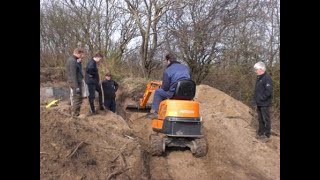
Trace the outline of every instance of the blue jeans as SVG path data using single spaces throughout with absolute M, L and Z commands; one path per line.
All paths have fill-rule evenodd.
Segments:
M 116 107 L 116 103 L 115 98 L 110 98 L 112 99 L 104 99 L 104 104 L 105 108 L 110 110 L 111 111 L 115 113 Z
M 173 92 L 165 91 L 162 89 L 160 88 L 156 90 L 154 96 L 153 102 L 152 105 L 152 109 L 156 112 L 154 113 L 158 113 L 159 106 L 162 100 L 164 100 L 172 97 L 174 93 Z

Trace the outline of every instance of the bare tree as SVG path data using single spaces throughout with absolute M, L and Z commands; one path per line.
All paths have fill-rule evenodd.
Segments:
M 213 1 L 197 0 L 104 0 L 49 0 L 41 2 L 40 21 L 40 56 L 41 66 L 58 66 L 72 50 L 76 46 L 86 47 L 90 54 L 97 50 L 103 51 L 110 61 L 132 64 L 140 65 L 141 71 L 144 77 L 149 77 L 159 69 L 160 64 L 158 60 L 163 58 L 163 51 L 171 50 L 177 53 L 178 57 L 190 67 L 193 79 L 199 84 L 211 72 L 213 65 L 217 64 L 216 68 L 227 68 L 234 66 L 250 67 L 252 63 L 261 60 L 265 61 L 270 67 L 280 62 L 280 31 L 279 0 L 217 0 Z
M 169 25 L 168 33 L 171 34 L 170 43 L 166 43 L 173 49 L 176 47 L 180 55 L 181 59 L 187 63 L 191 70 L 192 75 L 196 83 L 200 83 L 203 78 L 207 76 L 212 65 L 218 58 L 221 46 L 220 41 L 221 38 L 225 29 L 230 25 L 231 21 L 225 9 L 227 6 L 234 2 L 230 0 L 228 1 L 204 1 L 202 0 L 198 1 L 195 0 L 191 1 L 185 1 L 175 5 L 181 8 L 175 8 L 170 12 L 167 13 L 167 22 Z
M 115 31 L 115 22 L 119 17 L 117 15 L 116 0 L 111 1 L 95 0 L 82 1 L 82 0 L 75 1 L 63 0 L 49 0 L 41 3 L 40 22 L 40 41 L 42 58 L 46 53 L 50 56 L 55 56 L 54 61 L 55 63 L 59 59 L 64 59 L 76 46 L 86 47 L 90 55 L 97 50 L 103 51 L 107 55 L 108 50 L 113 48 L 114 43 L 112 41 L 111 37 Z M 60 57 L 56 56 L 61 53 Z
M 158 24 L 160 19 L 167 10 L 167 8 L 171 1 L 155 0 L 134 0 L 136 1 L 125 0 L 128 9 L 130 13 L 133 17 L 139 29 L 140 34 L 142 39 L 141 41 L 140 54 L 142 62 L 142 66 L 144 67 L 146 77 L 149 77 L 151 73 L 154 69 L 158 67 L 158 63 L 156 63 L 153 59 L 156 50 L 159 45 L 158 38 Z

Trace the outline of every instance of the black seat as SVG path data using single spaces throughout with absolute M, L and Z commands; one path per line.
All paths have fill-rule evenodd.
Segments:
M 186 100 L 192 100 L 194 98 L 196 91 L 196 85 L 194 81 L 190 80 L 180 80 L 177 84 L 175 92 L 172 98 L 169 99 Z

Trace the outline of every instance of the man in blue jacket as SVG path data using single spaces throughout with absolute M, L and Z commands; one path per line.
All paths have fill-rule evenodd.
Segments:
M 254 68 L 257 75 L 257 80 L 256 80 L 254 96 L 254 101 L 257 107 L 257 108 L 259 127 L 257 134 L 257 138 L 260 139 L 265 139 L 270 137 L 271 133 L 271 122 L 270 117 L 269 108 L 271 105 L 272 101 L 273 89 L 273 85 L 271 77 L 266 72 L 266 67 L 264 63 L 263 62 L 259 62 L 254 65 Z
M 94 108 L 95 91 L 97 91 L 99 95 L 99 104 L 100 110 L 104 110 L 102 102 L 102 92 L 100 82 L 99 74 L 97 66 L 97 64 L 103 57 L 104 56 L 100 53 L 96 53 L 93 57 L 93 58 L 89 60 L 86 68 L 85 81 L 88 86 L 89 93 L 89 97 L 90 113 L 91 115 L 96 114 L 95 107 Z
M 168 65 L 163 73 L 162 84 L 161 88 L 157 89 L 155 92 L 151 112 L 150 110 L 149 118 L 154 119 L 158 117 L 158 109 L 161 101 L 165 99 L 171 98 L 174 94 L 176 86 L 178 81 L 183 80 L 187 80 L 191 78 L 190 75 L 189 68 L 185 65 L 181 64 L 180 62 L 176 61 L 176 57 L 172 54 L 170 53 L 165 56 L 165 59 Z

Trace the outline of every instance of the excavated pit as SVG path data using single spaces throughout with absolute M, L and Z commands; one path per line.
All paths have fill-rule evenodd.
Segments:
M 280 135 L 272 136 L 270 142 L 262 142 L 255 138 L 256 121 L 253 116 L 254 112 L 247 106 L 215 88 L 205 85 L 198 85 L 195 100 L 200 103 L 200 113 L 203 119 L 204 134 L 208 144 L 208 152 L 206 156 L 198 158 L 194 157 L 189 149 L 170 148 L 164 155 L 159 157 L 150 155 L 148 138 L 152 132 L 150 119 L 146 118 L 146 112 L 129 112 L 125 110 L 125 106 L 141 95 L 147 82 L 141 80 L 141 84 L 132 85 L 132 80 L 120 82 L 120 88 L 117 94 L 117 109 L 116 113 L 100 111 L 98 115 L 92 116 L 86 116 L 88 109 L 88 103 L 86 98 L 82 105 L 80 118 L 72 118 L 68 115 L 69 111 L 68 98 L 59 101 L 57 105 L 46 110 L 45 104 L 56 97 L 40 96 L 40 179 L 191 179 L 260 179 L 272 180 L 280 179 Z

